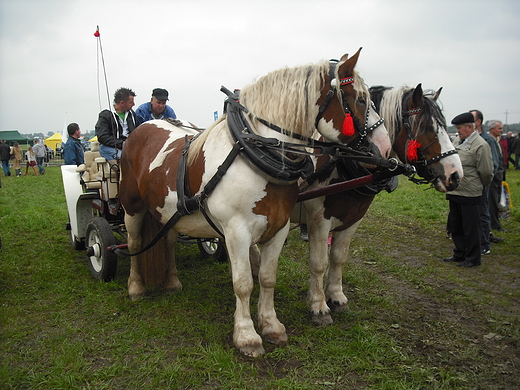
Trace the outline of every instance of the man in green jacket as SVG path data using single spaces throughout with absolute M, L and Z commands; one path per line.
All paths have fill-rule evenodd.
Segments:
M 483 190 L 488 187 L 493 178 L 493 167 L 490 147 L 480 136 L 474 125 L 474 118 L 472 112 L 466 112 L 455 117 L 451 122 L 455 125 L 459 135 L 453 142 L 457 150 L 462 163 L 464 176 L 456 190 L 447 193 L 446 198 L 449 202 L 450 212 L 449 224 L 455 246 L 452 257 L 442 259 L 447 262 L 456 262 L 459 267 L 472 267 L 481 265 L 481 254 L 480 241 L 481 229 L 479 207 Z

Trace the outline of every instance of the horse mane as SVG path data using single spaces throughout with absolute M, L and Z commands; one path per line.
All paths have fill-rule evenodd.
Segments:
M 276 125 L 286 130 L 289 134 L 294 133 L 307 137 L 311 137 L 315 129 L 315 118 L 317 117 L 319 108 L 316 103 L 320 95 L 325 76 L 329 74 L 330 61 L 323 60 L 318 63 L 290 68 L 288 67 L 273 71 L 243 88 L 240 92 L 240 103 L 248 109 L 250 122 L 253 123 L 255 118 L 260 118 Z M 218 123 L 225 119 L 225 114 L 192 143 L 189 154 L 188 164 L 196 158 L 210 131 L 215 128 Z M 353 71 L 354 82 L 353 86 L 357 96 L 369 97 L 369 91 L 363 80 L 357 72 Z M 335 77 L 339 81 L 338 72 L 341 62 L 336 67 Z M 340 89 L 337 88 L 338 96 L 341 100 Z
M 328 75 L 330 64 L 326 59 L 316 64 L 281 69 L 271 72 L 254 83 L 247 86 L 240 91 L 241 102 L 250 112 L 253 117 L 261 118 L 289 131 L 307 137 L 311 137 L 315 129 L 315 118 L 317 117 L 319 108 L 316 104 L 326 75 Z M 362 78 L 354 70 L 354 89 L 357 95 L 364 95 L 365 98 L 369 96 L 368 90 Z M 339 79 L 337 72 L 342 63 L 336 66 L 335 78 Z M 337 88 L 338 96 L 341 100 L 340 89 Z
M 403 105 L 407 103 L 412 96 L 414 88 L 405 85 L 398 88 L 379 86 L 370 87 L 370 94 L 378 112 L 385 120 L 385 125 L 389 133 L 390 138 L 392 145 L 403 124 Z M 421 108 L 425 111 L 421 118 L 432 118 L 437 122 L 439 126 L 446 128 L 446 121 L 441 108 L 434 99 L 435 91 L 431 90 L 424 90 Z

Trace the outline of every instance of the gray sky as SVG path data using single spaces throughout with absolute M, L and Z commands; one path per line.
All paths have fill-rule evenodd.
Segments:
M 83 131 L 93 130 L 100 109 L 107 108 L 117 87 L 131 87 L 136 93 L 136 106 L 150 100 L 152 88 L 161 87 L 170 91 L 170 103 L 179 117 L 204 128 L 212 123 L 214 110 L 221 114 L 224 96 L 219 90 L 221 84 L 231 89 L 240 88 L 273 70 L 318 62 L 323 59 L 339 58 L 346 53 L 352 54 L 360 47 L 364 47 L 357 68 L 367 85 L 414 86 L 420 81 L 427 90 L 444 87 L 440 98 L 448 123 L 457 114 L 475 108 L 483 111 L 485 119 L 498 119 L 510 123 L 519 123 L 520 117 L 520 0 L 431 0 L 265 0 L 226 0 L 117 1 L 113 0 L 0 0 L 0 130 L 16 129 L 23 133 L 62 131 L 65 121 L 79 123 Z M 109 89 L 108 98 L 101 66 L 98 94 L 98 46 L 94 33 L 98 24 L 100 29 Z

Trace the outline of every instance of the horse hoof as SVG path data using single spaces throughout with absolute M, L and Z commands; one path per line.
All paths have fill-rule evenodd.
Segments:
M 137 294 L 129 294 L 129 297 L 131 301 L 136 301 L 144 297 L 145 295 L 145 293 L 141 293 Z
M 280 346 L 284 346 L 287 344 L 288 338 L 287 334 L 285 333 L 283 334 L 278 336 L 272 335 L 263 335 L 264 340 L 269 343 L 272 344 Z
M 167 294 L 174 294 L 174 293 L 182 291 L 182 285 L 180 284 L 176 286 L 167 286 L 164 288 L 164 292 Z
M 333 320 L 329 312 L 328 314 L 322 313 L 311 313 L 311 320 L 314 324 L 319 325 L 325 325 L 332 324 Z
M 328 307 L 332 310 L 331 311 L 338 313 L 341 312 L 345 311 L 349 309 L 348 302 L 344 303 L 339 302 L 341 301 L 334 300 L 334 301 L 330 299 L 327 302 Z
M 259 347 L 251 346 L 244 347 L 240 348 L 240 352 L 247 357 L 256 358 L 265 353 L 265 350 L 261 344 Z

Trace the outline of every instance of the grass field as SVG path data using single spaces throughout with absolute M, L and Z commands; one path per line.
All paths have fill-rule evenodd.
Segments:
M 44 176 L 2 177 L 0 196 L 0 364 L 0 389 L 519 389 L 520 382 L 520 171 L 506 171 L 515 206 L 509 219 L 504 221 L 506 242 L 492 246 L 492 254 L 484 256 L 481 268 L 461 269 L 439 260 L 451 254 L 452 242 L 444 237 L 447 203 L 442 194 L 402 179 L 397 192 L 379 194 L 352 242 L 350 261 L 344 271 L 344 284 L 351 310 L 334 315 L 333 325 L 314 327 L 308 316 L 306 298 L 308 287 L 308 244 L 299 240 L 298 229 L 292 230 L 281 257 L 275 299 L 278 316 L 288 329 L 289 341 L 285 347 L 265 346 L 267 353 L 258 359 L 244 358 L 232 345 L 234 299 L 228 265 L 202 258 L 195 245 L 180 245 L 178 259 L 179 277 L 183 285 L 183 292 L 164 296 L 159 289 L 152 290 L 146 298 L 134 303 L 127 298 L 126 284 L 130 261 L 120 257 L 116 279 L 108 284 L 91 279 L 84 253 L 73 250 L 65 226 L 67 215 L 59 167 L 50 166 Z M 252 313 L 256 313 L 257 286 L 252 298 Z

